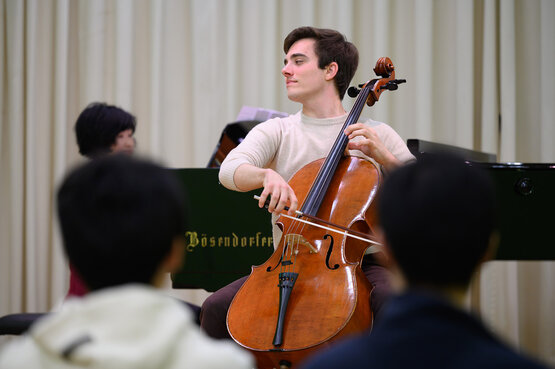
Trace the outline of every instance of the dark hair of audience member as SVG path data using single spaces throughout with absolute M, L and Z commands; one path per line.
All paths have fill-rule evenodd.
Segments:
M 184 205 L 185 195 L 170 171 L 146 160 L 140 160 L 121 153 L 102 157 L 76 169 L 66 177 L 57 194 L 57 207 L 65 251 L 70 261 L 79 271 L 81 276 L 91 290 L 129 283 L 150 284 L 161 263 L 169 253 L 175 238 L 184 234 L 185 222 Z
M 483 170 L 472 166 L 455 156 L 444 154 L 440 155 L 424 155 L 417 161 L 391 173 L 385 180 L 380 191 L 378 205 L 380 222 L 389 246 L 410 286 L 467 286 L 476 267 L 485 254 L 490 242 L 490 237 L 495 228 L 495 203 L 493 186 L 490 177 Z

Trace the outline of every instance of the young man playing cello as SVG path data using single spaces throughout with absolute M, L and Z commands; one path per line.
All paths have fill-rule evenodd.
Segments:
M 347 118 L 347 114 L 342 104 L 342 99 L 358 65 L 358 50 L 337 31 L 310 27 L 301 27 L 292 31 L 284 41 L 284 50 L 286 54 L 282 71 L 285 81 L 289 99 L 302 104 L 302 109 L 297 113 L 285 118 L 275 118 L 257 125 L 247 136 L 241 144 L 228 154 L 220 169 L 219 179 L 224 186 L 232 190 L 245 191 L 263 188 L 259 204 L 261 208 L 270 199 L 268 210 L 273 213 L 273 230 L 275 246 L 279 243 L 281 232 L 275 223 L 278 214 L 288 205 L 290 215 L 294 214 L 299 204 L 297 197 L 287 182 L 295 172 L 307 164 L 327 155 Z M 351 155 L 363 157 L 377 163 L 385 172 L 414 159 L 404 142 L 394 130 L 386 124 L 369 120 L 364 123 L 357 123 L 350 126 L 344 132 L 350 140 L 348 146 Z M 201 311 L 201 327 L 210 335 L 217 338 L 229 338 L 226 325 L 226 314 L 234 296 L 247 278 L 244 277 L 217 291 L 206 300 Z M 372 309 L 376 317 L 384 298 L 389 294 L 389 283 L 386 269 L 375 262 L 372 255 L 364 256 L 362 269 L 374 288 L 372 294 Z

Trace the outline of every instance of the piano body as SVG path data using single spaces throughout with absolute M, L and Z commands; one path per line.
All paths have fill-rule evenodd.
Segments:
M 262 264 L 274 252 L 271 228 L 271 216 L 266 209 L 260 209 L 253 196 L 260 192 L 254 191 L 244 193 L 227 190 L 218 181 L 218 168 L 187 168 L 185 169 L 173 169 L 187 193 L 189 206 L 187 215 L 189 226 L 184 236 L 186 246 L 185 257 L 182 270 L 172 275 L 172 288 L 201 288 L 211 292 L 249 273 L 252 265 Z
M 495 188 L 498 208 L 497 219 L 501 237 L 495 260 L 555 260 L 555 238 L 551 228 L 555 218 L 551 213 L 555 207 L 555 163 L 497 163 L 495 155 L 422 140 L 409 139 L 406 144 L 416 157 L 425 153 L 434 153 L 446 151 L 453 152 L 460 155 L 469 161 L 469 165 L 479 166 L 486 170 L 492 178 Z

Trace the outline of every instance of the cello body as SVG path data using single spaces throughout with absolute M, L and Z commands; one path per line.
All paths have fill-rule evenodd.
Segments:
M 254 267 L 250 276 L 236 295 L 228 312 L 228 330 L 233 339 L 256 356 L 259 368 L 279 368 L 282 362 L 297 363 L 303 358 L 344 335 L 368 329 L 372 323 L 370 296 L 372 287 L 359 266 L 368 243 L 314 226 L 293 224 L 295 221 L 280 217 L 277 221 L 284 234 L 274 254 L 262 265 Z M 316 216 L 352 228 L 363 233 L 371 233 L 371 225 L 375 219 L 375 198 L 380 182 L 380 171 L 373 163 L 356 157 L 346 157 L 341 159 L 327 192 L 325 199 Z M 283 343 L 278 346 L 273 344 L 280 307 L 280 290 L 278 282 L 284 255 L 290 255 L 298 275 L 291 293 L 283 322 Z M 301 200 L 305 198 L 315 177 L 324 161 L 320 159 L 305 166 L 293 176 L 289 183 Z

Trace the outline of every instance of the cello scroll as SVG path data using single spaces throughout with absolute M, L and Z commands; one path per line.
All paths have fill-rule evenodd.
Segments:
M 381 94 L 384 90 L 397 90 L 399 84 L 406 83 L 406 79 L 395 79 L 395 68 L 390 58 L 386 57 L 380 57 L 376 63 L 374 70 L 375 74 L 381 77 L 380 79 L 373 79 L 358 86 L 362 88 L 369 86 L 371 90 L 369 95 L 366 101 L 366 105 L 373 106 L 378 101 Z M 355 87 L 349 87 L 348 91 L 349 97 L 356 97 L 361 90 Z

